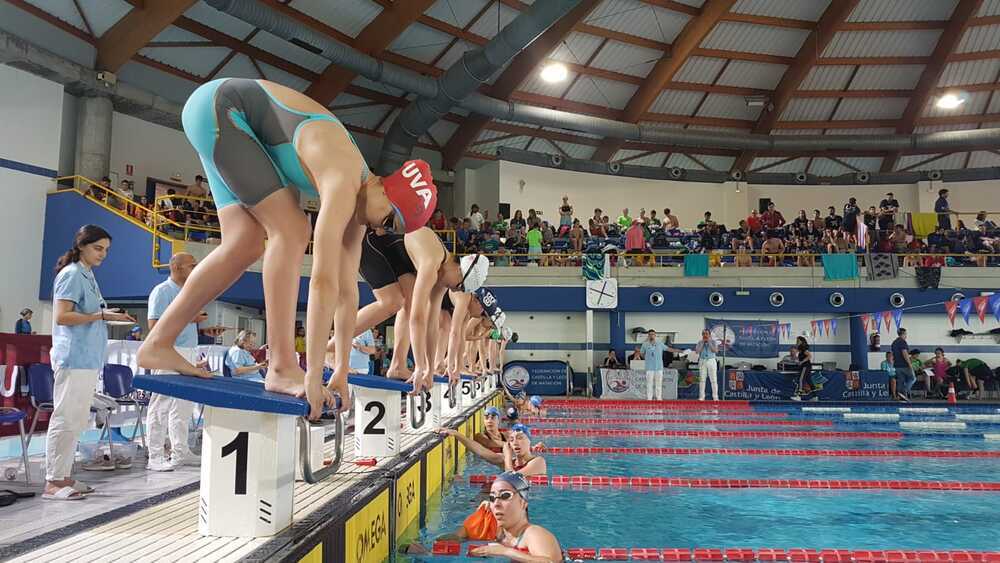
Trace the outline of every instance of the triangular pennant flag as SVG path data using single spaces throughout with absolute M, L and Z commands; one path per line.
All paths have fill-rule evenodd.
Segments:
M 824 329 L 828 337 L 831 333 L 831 320 L 829 319 L 824 319 L 823 322 Z
M 876 333 L 880 333 L 881 331 L 881 317 L 882 316 L 877 313 L 873 313 L 872 315 L 874 320 L 874 329 Z
M 813 320 L 812 322 L 811 320 L 811 333 L 814 338 L 816 337 L 817 333 L 817 321 Z
M 882 311 L 881 314 L 883 318 L 884 325 L 887 332 L 891 332 L 891 324 L 892 316 L 891 311 Z
M 903 313 L 903 309 L 894 309 L 892 312 L 894 321 L 897 327 L 897 328 L 901 327 L 901 321 Z
M 998 322 L 1000 322 L 1000 293 L 995 293 L 989 297 L 989 306 Z
M 831 326 L 833 334 L 836 335 L 837 331 L 837 319 L 835 319 L 837 318 L 831 319 Z
M 771 333 L 773 335 L 775 335 L 777 332 L 777 325 L 776 323 L 770 325 Z
M 969 317 L 973 304 L 971 298 L 966 298 L 959 301 L 959 309 L 963 315 L 963 319 L 967 326 L 969 323 Z
M 787 323 L 785 326 L 786 330 L 786 336 L 791 339 L 792 333 L 792 327 L 791 323 Z
M 952 327 L 954 327 L 954 322 L 958 306 L 958 302 L 950 300 L 944 303 L 948 318 L 948 319 Z
M 988 303 L 988 296 L 978 296 L 973 298 L 974 305 L 980 320 L 983 324 L 985 321 L 986 307 Z
M 864 331 L 867 335 L 868 331 L 869 333 L 870 316 L 869 314 L 861 314 L 860 316 Z

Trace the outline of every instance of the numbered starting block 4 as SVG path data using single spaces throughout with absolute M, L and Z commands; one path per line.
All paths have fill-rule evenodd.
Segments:
M 307 483 L 316 483 L 338 470 L 342 457 L 343 424 L 340 415 L 336 416 L 336 455 L 331 464 L 323 468 L 316 467 L 316 450 L 322 451 L 323 445 L 307 420 L 310 405 L 303 399 L 265 391 L 261 383 L 233 378 L 201 378 L 178 375 L 135 376 L 134 386 L 138 389 L 205 404 L 199 507 L 199 533 L 212 536 L 258 537 L 274 535 L 292 524 L 293 490 L 297 463 L 302 477 Z
M 354 417 L 355 421 L 355 453 L 360 457 L 387 457 L 399 454 L 401 449 L 401 408 L 400 393 L 407 393 L 410 428 L 416 430 L 424 426 L 426 419 L 427 396 L 421 393 L 418 406 L 417 398 L 410 394 L 413 390 L 412 384 L 383 377 L 353 375 L 348 377 L 348 383 L 354 387 L 355 403 Z
M 434 376 L 434 384 L 430 392 L 429 405 L 430 424 L 434 429 L 442 426 L 445 420 L 457 415 L 459 411 L 458 398 L 456 391 L 458 386 L 451 386 L 448 376 Z

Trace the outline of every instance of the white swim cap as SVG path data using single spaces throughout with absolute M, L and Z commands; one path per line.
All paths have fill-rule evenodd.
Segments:
M 487 257 L 478 254 L 463 256 L 460 261 L 460 267 L 462 275 L 462 288 L 464 292 L 471 293 L 483 286 L 488 275 L 489 261 Z
M 511 328 L 508 326 L 504 326 L 502 329 L 501 334 L 502 332 L 502 338 L 505 340 L 510 340 L 513 333 L 512 332 Z

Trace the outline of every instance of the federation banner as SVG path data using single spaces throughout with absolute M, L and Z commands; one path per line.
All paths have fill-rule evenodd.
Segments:
M 888 377 L 886 372 L 879 370 L 867 370 L 850 372 L 830 371 L 813 372 L 812 379 L 818 390 L 819 401 L 880 401 L 889 400 Z M 724 381 L 724 398 L 731 400 L 789 400 L 794 393 L 798 382 L 798 374 L 785 372 L 729 370 Z M 697 398 L 697 377 L 695 374 L 693 389 L 693 398 Z M 685 398 L 686 393 L 681 392 L 681 398 Z
M 743 320 L 726 320 L 705 318 L 705 328 L 711 331 L 712 338 L 720 345 L 720 357 L 722 350 L 721 346 L 727 346 L 726 356 L 738 358 L 771 358 L 779 356 L 779 334 L 777 321 Z
M 523 391 L 528 395 L 566 395 L 570 376 L 570 367 L 566 362 L 558 361 L 513 361 L 505 364 L 502 376 L 502 382 L 513 396 Z
M 647 396 L 647 381 L 645 370 L 619 369 L 613 369 L 601 368 L 602 397 L 608 399 L 624 399 L 645 400 Z M 678 380 L 679 374 L 677 369 L 663 369 L 662 396 L 663 400 L 672 400 L 677 399 Z

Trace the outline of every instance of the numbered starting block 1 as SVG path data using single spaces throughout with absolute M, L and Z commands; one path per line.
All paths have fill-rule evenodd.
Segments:
M 426 421 L 426 411 L 427 397 L 423 394 L 419 397 L 420 405 L 412 394 L 413 388 L 412 384 L 383 377 L 350 375 L 347 382 L 354 387 L 355 402 L 354 421 L 355 453 L 361 457 L 384 457 L 398 455 L 401 449 L 401 408 L 400 393 L 407 393 L 410 428 L 414 430 L 423 427 Z
M 316 450 L 322 451 L 322 441 L 316 443 L 319 433 L 311 431 L 307 419 L 310 405 L 303 399 L 265 391 L 261 383 L 234 378 L 201 378 L 178 375 L 135 376 L 134 386 L 138 389 L 205 404 L 199 508 L 199 533 L 211 536 L 259 537 L 274 535 L 292 524 L 293 490 L 297 462 L 304 481 L 314 484 L 338 470 L 342 457 L 343 424 L 340 415 L 336 416 L 336 455 L 331 464 L 323 468 L 316 468 Z M 294 457 L 298 439 L 298 460 Z

